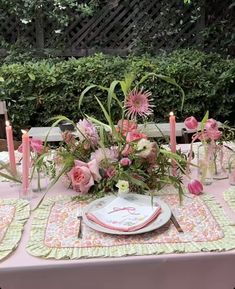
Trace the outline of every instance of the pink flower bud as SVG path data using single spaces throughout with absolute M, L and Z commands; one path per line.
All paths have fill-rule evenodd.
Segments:
M 116 175 L 116 171 L 114 167 L 112 166 L 108 167 L 105 171 L 105 177 L 110 179 Z
M 191 117 L 186 118 L 184 122 L 185 127 L 188 129 L 197 129 L 198 125 L 198 122 L 195 117 L 191 116 Z
M 130 166 L 131 164 L 131 160 L 128 158 L 122 158 L 120 161 L 121 166 Z
M 216 120 L 211 118 L 212 119 L 208 119 L 206 122 L 205 127 L 206 130 L 214 129 L 212 130 L 218 130 L 218 124 Z
M 215 141 L 221 138 L 222 136 L 222 132 L 217 129 L 208 129 L 206 133 L 207 133 L 208 138 L 212 139 L 210 140 L 215 140 Z
M 203 190 L 203 186 L 200 181 L 199 181 L 195 179 L 191 180 L 188 184 L 188 188 L 189 192 L 195 195 L 197 195 L 201 194 Z
M 121 151 L 122 156 L 127 157 L 133 150 L 133 148 L 128 144 L 126 144 L 122 152 Z

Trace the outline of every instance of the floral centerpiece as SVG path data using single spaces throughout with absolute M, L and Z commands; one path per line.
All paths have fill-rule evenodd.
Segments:
M 53 117 L 54 122 L 53 126 L 57 125 L 62 121 L 73 124 L 74 128 L 73 132 L 69 131 L 63 132 L 63 141 L 61 145 L 57 150 L 56 162 L 59 168 L 57 175 L 53 181 L 52 186 L 60 177 L 81 196 L 101 196 L 108 193 L 117 191 L 116 184 L 121 180 L 128 182 L 131 190 L 136 192 L 143 193 L 149 192 L 155 189 L 159 190 L 166 185 L 173 185 L 179 190 L 179 194 L 183 195 L 182 182 L 182 175 L 185 171 L 186 164 L 186 160 L 177 153 L 172 153 L 169 149 L 165 149 L 159 145 L 157 141 L 152 140 L 144 133 L 139 131 L 138 124 L 138 120 L 142 119 L 146 120 L 153 112 L 154 107 L 152 103 L 151 92 L 145 90 L 140 86 L 147 77 L 154 76 L 178 87 L 182 94 L 182 100 L 184 95 L 182 90 L 174 80 L 163 75 L 149 74 L 141 79 L 139 82 L 134 82 L 135 78 L 131 75 L 127 76 L 123 81 L 116 81 L 112 82 L 109 88 L 93 85 L 86 88 L 81 95 L 79 101 L 79 107 L 81 107 L 85 96 L 87 92 L 95 87 L 98 87 L 107 93 L 107 105 L 105 105 L 96 97 L 94 97 L 107 122 L 107 123 L 86 115 L 76 123 L 63 116 Z M 112 112 L 111 108 L 114 101 L 117 105 L 120 113 L 120 120 L 115 124 L 112 119 Z M 118 85 L 121 89 L 123 99 L 120 100 L 115 91 Z M 178 174 L 172 174 L 172 163 L 178 167 Z

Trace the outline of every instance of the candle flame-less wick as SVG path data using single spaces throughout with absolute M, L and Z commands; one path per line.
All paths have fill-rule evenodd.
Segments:
M 169 113 L 170 116 L 174 116 L 174 113 L 172 112 Z
M 22 133 L 25 134 L 28 132 L 25 130 L 21 130 Z
M 10 122 L 8 120 L 5 122 L 6 126 L 10 126 Z

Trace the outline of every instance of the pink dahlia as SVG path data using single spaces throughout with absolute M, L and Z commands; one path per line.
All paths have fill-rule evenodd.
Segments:
M 103 160 L 107 160 L 109 162 L 117 161 L 118 157 L 118 148 L 116 147 L 112 147 L 110 148 L 99 148 L 92 153 L 91 154 L 91 160 L 96 160 L 99 165 Z
M 143 91 L 143 88 L 140 88 L 142 89 L 138 91 L 137 89 L 132 90 L 126 98 L 125 101 L 125 105 L 127 113 L 127 116 L 131 118 L 131 119 L 135 119 L 137 115 L 141 116 L 142 117 L 146 117 L 152 114 L 153 112 L 152 107 L 154 107 L 154 105 L 152 105 L 151 106 L 149 97 L 152 95 L 151 92 L 147 91 Z

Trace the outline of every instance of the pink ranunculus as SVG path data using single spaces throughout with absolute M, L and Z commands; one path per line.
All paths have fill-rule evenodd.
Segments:
M 193 194 L 196 195 L 197 195 L 201 194 L 203 190 L 203 186 L 200 181 L 199 181 L 195 179 L 191 180 L 188 184 L 188 191 Z
M 30 141 L 30 149 L 34 152 L 38 154 L 41 154 L 43 150 L 44 147 L 43 144 L 42 140 L 34 138 L 31 138 Z M 18 148 L 18 150 L 21 154 L 23 150 L 23 148 L 22 143 Z
M 90 188 L 90 187 L 94 185 L 94 180 L 90 171 L 87 167 L 83 166 L 82 167 L 78 166 L 74 166 L 68 174 L 71 180 L 72 184 L 74 190 L 82 194 L 87 194 Z
M 218 124 L 216 120 L 212 118 L 210 120 L 209 118 L 206 122 L 205 127 L 206 130 L 212 130 L 210 129 L 217 130 L 218 130 Z
M 117 124 L 117 131 L 120 131 L 124 137 L 127 133 L 137 129 L 137 125 L 138 126 L 136 122 L 130 120 L 124 119 L 123 120 L 119 120 Z
M 147 135 L 142 133 L 140 133 L 136 130 L 134 130 L 132 131 L 127 133 L 126 140 L 127 142 L 131 142 L 145 138 L 143 139 L 147 139 Z
M 132 162 L 131 161 L 129 158 L 125 157 L 120 160 L 120 165 L 124 167 L 129 166 L 130 166 Z
M 198 122 L 196 118 L 192 116 L 187 118 L 186 118 L 184 122 L 185 127 L 188 129 L 197 129 L 198 125 Z

